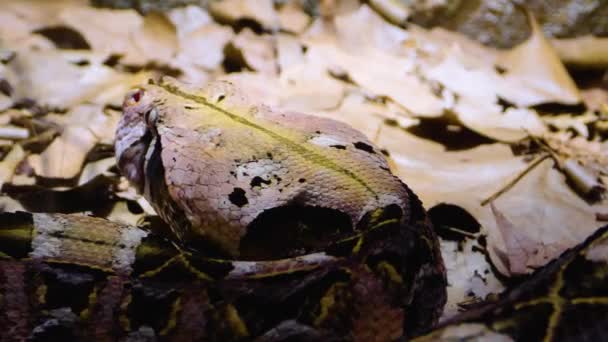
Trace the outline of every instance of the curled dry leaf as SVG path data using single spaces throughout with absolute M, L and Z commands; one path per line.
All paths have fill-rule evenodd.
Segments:
M 225 0 L 223 1 L 212 1 L 209 5 L 209 12 L 217 21 L 221 23 L 225 22 L 230 24 L 234 24 L 238 21 L 247 19 L 255 21 L 267 30 L 276 31 L 279 27 L 279 19 L 274 7 L 272 0 L 260 0 L 253 2 L 245 0 Z
M 109 158 L 101 159 L 97 161 L 89 163 L 83 168 L 78 181 L 78 185 L 84 184 L 88 182 L 97 176 L 105 173 L 112 167 L 116 165 L 115 157 L 111 157 Z
M 566 249 L 566 247 L 557 243 L 547 245 L 531 238 L 526 233 L 527 227 L 517 227 L 500 211 L 496 207 L 494 203 L 490 203 L 490 207 L 495 218 L 500 237 L 494 235 L 494 241 L 502 239 L 504 246 L 500 246 L 497 244 L 491 244 L 493 251 L 498 257 L 500 262 L 495 264 L 504 275 L 515 276 L 527 274 L 531 272 L 536 268 L 544 265 L 555 255 Z
M 575 104 L 580 102 L 581 98 L 577 87 L 549 42 L 545 37 L 533 16 L 529 14 L 529 20 L 532 32 L 528 40 L 512 49 L 501 53 L 495 62 L 506 71 L 503 75 L 506 85 L 503 89 L 508 100 L 520 106 L 530 106 L 541 103 L 554 102 L 569 104 Z
M 369 2 L 372 7 L 377 11 L 381 13 L 386 17 L 392 22 L 398 25 L 401 24 L 405 24 L 411 13 L 410 8 L 403 2 L 394 1 L 388 0 L 370 0 Z
M 567 64 L 576 66 L 589 67 L 604 68 L 608 67 L 608 37 L 597 37 L 590 35 L 589 35 L 572 38 L 552 39 L 551 43 L 562 61 Z
M 65 129 L 76 127 L 82 127 L 88 129 L 95 137 L 101 143 L 110 145 L 113 144 L 117 123 L 120 118 L 120 112 L 108 109 L 105 111 L 101 105 L 84 104 L 75 106 L 66 114 L 48 114 L 44 119 Z
M 594 113 L 590 112 L 586 112 L 585 114 L 581 115 L 564 114 L 560 115 L 547 116 L 542 118 L 543 121 L 557 129 L 561 131 L 565 131 L 569 129 L 573 129 L 575 131 L 581 136 L 585 138 L 589 138 L 589 130 L 587 125 L 592 123 L 598 120 L 598 118 Z
M 187 68 L 191 65 L 207 70 L 213 70 L 218 68 L 221 64 L 224 58 L 223 50 L 225 46 L 234 36 L 232 29 L 217 24 L 212 21 L 207 12 L 196 6 L 189 6 L 172 10 L 168 15 L 171 21 L 177 30 L 177 35 L 179 42 L 178 54 L 172 64 L 178 67 Z
M 284 4 L 278 11 L 279 20 L 281 29 L 284 31 L 296 34 L 302 33 L 311 22 L 311 18 L 306 14 L 301 6 L 301 4 L 295 1 L 289 1 Z
M 515 157 L 508 146 L 500 144 L 484 145 L 469 150 L 449 152 L 440 145 L 413 136 L 397 128 L 385 126 L 376 143 L 380 146 L 388 150 L 397 167 L 396 174 L 406 181 L 413 190 L 419 194 L 426 207 L 431 207 L 437 203 L 446 202 L 460 206 L 473 215 L 481 224 L 488 237 L 488 245 L 501 242 L 493 239 L 500 234 L 495 218 L 489 207 L 480 205 L 482 201 L 500 189 L 515 178 L 526 166 L 521 157 Z M 546 252 L 547 260 L 557 256 L 563 249 L 577 244 L 590 234 L 596 226 L 595 216 L 597 212 L 608 212 L 608 205 L 606 201 L 591 205 L 581 198 L 567 185 L 565 176 L 554 168 L 553 160 L 545 160 L 527 174 L 509 190 L 493 202 L 516 228 L 524 229 L 534 244 L 549 248 Z M 496 263 L 500 262 L 500 258 L 489 247 L 491 259 Z M 545 246 L 560 246 L 560 249 Z
M 38 176 L 50 178 L 72 178 L 78 175 L 81 170 L 87 154 L 95 145 L 99 140 L 88 128 L 80 126 L 67 127 L 60 136 L 55 139 L 40 155 L 29 155 L 28 162 L 33 168 Z
M 547 129 L 535 111 L 523 108 L 509 108 L 503 112 L 498 104 L 494 103 L 489 103 L 482 100 L 474 102 L 466 98 L 462 98 L 455 104 L 454 109 L 460 122 L 466 127 L 480 134 L 498 141 L 509 142 L 516 142 L 526 137 L 531 133 L 537 135 L 542 135 Z
M 26 155 L 22 147 L 18 144 L 14 144 L 11 150 L 0 162 L 0 188 L 6 182 L 10 182 L 11 179 L 15 172 L 15 170 L 19 164 L 26 156 Z
M 116 82 L 121 83 L 121 74 L 103 64 L 104 55 L 86 52 L 40 51 L 21 51 L 7 64 L 7 79 L 14 88 L 13 99 L 18 100 L 28 99 L 34 100 L 40 105 L 55 108 L 68 108 L 97 96 L 107 86 Z
M 232 40 L 225 51 L 227 58 L 238 64 L 244 63 L 245 67 L 263 74 L 273 75 L 277 75 L 277 66 L 275 56 L 274 38 L 269 35 L 256 35 L 250 28 L 245 28 L 235 37 Z
M 20 44 L 23 40 L 27 40 L 32 32 L 42 27 L 55 25 L 59 24 L 58 13 L 64 8 L 71 8 L 79 6 L 78 1 L 72 0 L 43 1 L 31 0 L 24 0 L 22 1 L 2 1 L 0 4 L 0 37 L 2 37 L 2 42 L 8 46 L 12 46 Z
M 130 38 L 134 47 L 138 48 L 139 52 L 143 55 L 146 62 L 156 62 L 162 64 L 170 64 L 177 52 L 178 44 L 176 37 L 176 29 L 172 22 L 163 14 L 153 12 L 148 14 L 144 17 L 143 24 L 137 32 L 132 32 Z M 128 58 L 123 61 L 128 64 Z
M 111 221 L 119 223 L 133 226 L 137 226 L 140 222 L 144 215 L 143 211 L 139 213 L 134 213 L 130 210 L 128 205 L 126 201 L 120 201 L 115 203 L 109 214 L 108 214 L 106 218 Z
M 135 10 L 117 10 L 93 8 L 88 6 L 66 6 L 61 11 L 60 16 L 62 23 L 73 28 L 83 35 L 91 47 L 92 50 L 101 54 L 123 56 L 125 63 L 142 64 L 146 61 L 140 56 L 138 51 L 133 47 L 133 42 L 129 38 L 141 28 L 144 20 Z

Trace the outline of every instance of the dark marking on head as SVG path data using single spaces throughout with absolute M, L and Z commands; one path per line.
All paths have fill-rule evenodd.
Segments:
M 243 207 L 244 205 L 248 204 L 248 200 L 246 196 L 246 192 L 242 188 L 236 187 L 235 187 L 230 195 L 229 193 L 229 199 L 231 203 L 239 207 Z
M 353 231 L 351 219 L 347 214 L 338 210 L 313 206 L 287 205 L 266 210 L 259 215 L 255 219 L 247 228 L 247 232 L 241 241 L 240 248 L 240 257 L 244 260 L 273 260 L 291 257 L 323 250 L 340 238 L 351 235 Z
M 269 185 L 271 184 L 271 180 L 266 180 L 260 177 L 260 176 L 256 176 L 251 180 L 250 184 L 251 188 L 260 187 L 263 185 L 261 184 Z
M 346 148 L 346 146 L 342 145 L 330 145 L 330 147 L 342 150 L 345 150 Z
M 362 150 L 369 153 L 375 154 L 375 152 L 372 146 L 363 142 L 360 141 L 353 144 L 357 149 Z

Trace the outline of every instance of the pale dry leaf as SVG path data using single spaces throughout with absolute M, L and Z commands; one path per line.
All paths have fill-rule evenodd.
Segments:
M 303 46 L 298 38 L 291 35 L 283 34 L 278 34 L 276 39 L 277 59 L 278 64 L 281 71 L 288 69 L 290 67 L 305 63 L 305 56 L 303 50 Z
M 550 160 L 545 160 L 529 173 L 512 188 L 493 202 L 516 228 L 519 235 L 525 233 L 529 244 L 537 246 L 538 252 L 527 259 L 526 266 L 530 268 L 536 268 L 542 266 L 565 250 L 581 242 L 597 228 L 596 213 L 607 211 L 608 207 L 606 201 L 594 205 L 590 205 L 576 194 L 565 182 L 565 176 L 553 168 L 554 162 Z M 496 238 L 502 235 L 494 214 L 486 207 L 471 208 L 471 212 L 482 224 L 489 236 L 488 242 L 489 246 L 498 245 L 495 249 L 510 252 L 509 247 Z M 497 264 L 502 259 L 490 248 L 490 255 Z
M 583 101 L 588 110 L 593 111 L 601 112 L 603 108 L 608 108 L 608 90 L 598 87 L 591 87 L 593 88 L 582 89 L 581 94 Z
M 24 40 L 34 31 L 43 27 L 54 26 L 61 24 L 57 14 L 64 8 L 69 7 L 81 7 L 87 3 L 83 0 L 61 0 L 51 1 L 29 0 L 23 0 L 21 1 L 4 1 L 0 2 L 0 42 L 9 46 L 19 45 Z
M 410 36 L 408 32 L 401 28 L 388 23 L 375 12 L 366 5 L 362 5 L 357 10 L 334 17 L 335 32 L 337 40 L 337 44 L 342 48 L 352 54 L 362 53 L 369 49 L 375 49 L 395 55 L 405 55 L 407 50 L 403 44 Z M 410 62 L 405 59 L 400 62 L 405 63 Z
M 598 118 L 593 112 L 587 112 L 581 115 L 565 114 L 548 116 L 544 116 L 542 120 L 551 126 L 559 130 L 564 131 L 568 129 L 572 129 L 577 132 L 581 136 L 587 138 L 589 137 L 589 130 L 587 125 L 592 123 L 598 120 Z
M 278 14 L 280 26 L 283 31 L 298 34 L 302 33 L 308 26 L 311 22 L 311 18 L 306 14 L 301 6 L 301 4 L 295 1 L 286 2 L 279 10 Z
M 311 63 L 326 65 L 328 70 L 342 70 L 357 85 L 378 97 L 386 97 L 397 103 L 412 114 L 418 117 L 439 117 L 443 115 L 443 101 L 433 93 L 431 85 L 423 81 L 420 77 L 413 73 L 410 66 L 404 62 L 402 57 L 393 56 L 378 50 L 369 49 L 366 54 L 351 55 L 329 44 L 312 44 L 308 45 L 307 58 L 311 59 Z M 372 60 L 374 64 L 374 68 L 366 67 Z
M 142 195 L 138 194 L 136 189 L 122 176 L 117 187 L 117 191 L 115 193 L 116 197 L 137 202 L 144 211 L 145 214 L 151 216 L 158 215 L 153 208 Z
M 106 217 L 110 221 L 128 225 L 133 226 L 137 226 L 142 218 L 144 217 L 144 213 L 135 214 L 130 211 L 127 205 L 126 201 L 120 201 L 115 203 L 111 211 Z
M 26 211 L 26 209 L 17 201 L 13 199 L 8 196 L 1 196 L 0 194 L 0 212 L 9 212 Z
M 575 104 L 581 102 L 581 97 L 577 87 L 549 42 L 545 37 L 536 20 L 531 17 L 530 22 L 532 32 L 528 40 L 512 49 L 504 52 L 498 58 L 496 63 L 506 70 L 503 75 L 505 82 L 502 92 L 507 99 L 519 106 L 530 106 L 543 103 L 554 102 L 569 104 Z
M 119 111 L 105 110 L 102 105 L 86 104 L 82 104 L 73 107 L 68 113 L 62 114 L 48 114 L 45 119 L 62 127 L 65 129 L 77 127 L 86 128 L 89 132 L 93 134 L 98 142 L 110 145 L 113 144 L 116 128 L 121 115 Z
M 179 35 L 179 52 L 173 65 L 180 67 L 184 65 L 193 65 L 208 70 L 213 70 L 219 68 L 224 59 L 224 48 L 234 36 L 233 32 L 230 28 L 211 23 L 188 32 Z
M 163 14 L 153 12 L 146 15 L 143 19 L 143 25 L 138 28 L 140 29 L 131 33 L 130 38 L 132 46 L 136 47 L 141 55 L 144 56 L 146 62 L 156 62 L 162 64 L 170 64 L 177 52 L 178 45 L 176 29 L 172 22 Z M 124 62 L 128 63 L 129 59 L 125 57 Z
M 597 141 L 590 141 L 582 137 L 573 137 L 569 132 L 557 132 L 544 134 L 542 138 L 554 152 L 555 151 L 562 160 L 573 159 L 578 161 L 586 167 L 591 169 L 595 174 L 608 174 L 608 146 Z
M 26 156 L 26 154 L 22 147 L 18 144 L 14 144 L 11 150 L 0 162 L 0 189 L 3 183 L 10 182 L 14 174 L 16 168 L 19 164 Z
M 369 0 L 370 7 L 371 6 L 388 18 L 388 20 L 394 23 L 399 24 L 405 24 L 411 13 L 410 7 L 405 4 L 404 2 L 388 0 Z
M 335 74 L 343 75 L 360 87 L 377 97 L 386 97 L 397 103 L 412 114 L 421 117 L 440 117 L 443 113 L 443 100 L 435 94 L 435 89 L 419 75 L 416 69 L 416 54 L 408 54 L 408 49 L 404 49 L 402 45 L 408 34 L 400 28 L 388 24 L 364 4 L 358 10 L 338 16 L 334 20 L 335 24 L 332 28 L 318 20 L 314 23 L 303 37 L 303 43 L 308 47 L 306 55 L 307 63 L 323 66 Z
M 134 48 L 132 40 L 133 34 L 139 31 L 143 24 L 143 19 L 135 10 L 118 10 L 94 8 L 87 6 L 67 6 L 62 9 L 60 16 L 61 22 L 75 29 L 84 36 L 93 51 L 102 54 L 123 56 L 123 62 L 135 64 L 143 64 L 146 62 L 138 50 Z
M 202 7 L 191 5 L 171 9 L 167 14 L 167 16 L 176 29 L 178 37 L 181 38 L 203 27 L 214 23 L 209 14 Z
M 562 61 L 566 64 L 583 67 L 589 67 L 604 68 L 608 67 L 608 37 L 598 37 L 589 35 L 572 38 L 551 39 L 551 43 Z
M 438 203 L 448 203 L 457 205 L 465 209 L 479 221 L 490 240 L 499 233 L 494 215 L 489 207 L 480 205 L 482 201 L 489 197 L 509 183 L 527 167 L 522 158 L 514 156 L 508 146 L 503 144 L 482 145 L 472 149 L 460 151 L 446 151 L 443 146 L 414 136 L 394 127 L 384 126 L 377 142 L 379 147 L 387 149 L 397 166 L 395 173 L 419 195 L 426 207 L 431 207 Z M 597 226 L 596 213 L 608 212 L 608 205 L 606 201 L 591 206 L 581 198 L 566 184 L 565 176 L 555 169 L 553 160 L 546 160 L 529 172 L 517 183 L 493 202 L 516 227 L 522 227 L 534 242 L 548 248 L 558 243 L 560 247 L 567 248 L 577 244 L 594 231 Z M 548 249 L 546 255 L 548 260 L 559 255 L 562 249 Z M 496 263 L 500 260 L 495 253 L 491 253 L 492 260 Z M 534 267 L 541 265 L 528 265 Z
M 512 337 L 506 334 L 502 334 L 495 331 L 480 323 L 468 323 L 463 323 L 450 325 L 445 328 L 434 331 L 431 334 L 423 336 L 420 340 L 416 339 L 417 342 L 430 341 L 481 341 L 504 342 L 512 342 L 514 341 Z
M 226 22 L 230 24 L 233 24 L 240 20 L 247 19 L 252 20 L 258 23 L 267 30 L 276 31 L 279 27 L 279 18 L 274 8 L 273 1 L 271 0 L 259 0 L 254 2 L 245 0 L 226 0 L 222 1 L 213 1 L 209 3 L 209 11 L 219 23 Z
M 35 99 L 38 104 L 55 108 L 68 108 L 97 96 L 105 87 L 121 79 L 121 74 L 102 64 L 105 56 L 90 52 L 40 51 L 21 51 L 7 64 L 7 79 L 13 87 L 14 91 L 12 98 L 17 99 Z
M 240 54 L 240 56 L 227 56 L 236 59 L 242 58 L 246 65 L 252 70 L 258 71 L 260 73 L 271 75 L 273 76 L 277 74 L 277 65 L 275 53 L 275 40 L 273 36 L 267 35 L 258 35 L 248 28 L 244 28 L 237 36 L 233 38 L 230 44 L 231 47 L 230 52 L 233 54 Z
M 11 97 L 4 94 L 0 92 L 0 112 L 4 111 L 8 109 L 14 105 L 13 101 Z
M 64 178 L 68 179 L 77 176 L 80 172 L 88 152 L 94 147 L 98 140 L 90 130 L 81 126 L 75 126 L 73 127 L 68 127 L 39 155 L 29 155 L 28 162 L 35 171 L 36 175 L 49 178 Z
M 494 103 L 489 103 L 482 100 L 472 101 L 472 99 L 463 97 L 455 104 L 454 109 L 460 122 L 468 128 L 480 134 L 496 140 L 506 142 L 516 142 L 526 137 L 530 134 L 541 135 L 548 131 L 542 121 L 534 110 L 522 108 L 508 108 L 504 113 L 498 104 Z
M 505 275 L 514 276 L 528 274 L 534 270 L 533 266 L 542 266 L 550 260 L 548 255 L 553 255 L 556 249 L 560 253 L 567 248 L 563 246 L 546 246 L 538 241 L 531 239 L 526 233 L 527 227 L 517 227 L 491 202 L 490 207 L 495 218 L 497 227 L 504 244 L 504 249 L 496 243 L 489 246 L 501 260 L 501 263 L 506 269 Z
M 99 105 L 111 105 L 115 107 L 121 107 L 125 94 L 130 90 L 135 87 L 145 83 L 155 75 L 151 72 L 145 70 L 135 73 L 117 73 L 110 83 L 104 85 L 103 90 L 98 93 L 94 96 L 88 99 L 88 102 Z
M 339 105 L 344 95 L 344 85 L 313 65 L 299 64 L 282 71 L 279 79 L 256 73 L 234 73 L 221 77 L 221 79 L 228 80 L 236 84 L 252 99 L 257 102 L 287 110 L 293 110 L 314 113 L 320 110 L 335 108 Z
M 84 168 L 83 168 L 78 181 L 78 185 L 82 185 L 88 182 L 97 176 L 105 173 L 112 167 L 116 165 L 116 160 L 113 156 L 109 158 L 101 159 L 94 162 L 87 163 Z

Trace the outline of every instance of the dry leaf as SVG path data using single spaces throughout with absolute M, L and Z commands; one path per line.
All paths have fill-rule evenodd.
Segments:
M 547 246 L 532 239 L 525 233 L 528 227 L 517 227 L 500 211 L 496 207 L 494 203 L 490 203 L 490 207 L 495 218 L 497 227 L 500 233 L 504 245 L 504 249 L 496 244 L 490 246 L 502 262 L 499 268 L 505 275 L 522 275 L 527 274 L 533 271 L 535 267 L 540 267 L 547 263 L 556 253 L 560 253 L 567 248 L 556 243 Z
M 132 35 L 139 31 L 143 24 L 143 19 L 135 10 L 121 10 L 101 9 L 84 6 L 67 6 L 60 12 L 60 18 L 63 23 L 75 29 L 85 37 L 92 50 L 100 54 L 123 56 L 123 62 L 135 64 L 144 64 L 145 60 L 140 54 L 139 50 L 134 47 L 132 38 L 138 38 Z
M 535 19 L 530 14 L 530 24 L 532 32 L 528 40 L 512 49 L 501 54 L 496 63 L 506 70 L 503 76 L 506 83 L 502 91 L 505 95 L 504 98 L 520 106 L 530 106 L 542 103 L 553 102 L 568 104 L 575 104 L 580 102 L 581 98 L 577 87 L 569 75 L 552 46 L 544 36 Z
M 240 20 L 247 19 L 253 20 L 266 29 L 273 31 L 277 30 L 279 27 L 279 19 L 276 12 L 275 12 L 272 0 L 260 0 L 253 2 L 245 0 L 225 0 L 223 1 L 212 1 L 209 5 L 209 12 L 220 22 L 225 22 L 232 24 Z
M 153 12 L 146 15 L 144 18 L 143 24 L 138 31 L 132 32 L 130 38 L 134 47 L 139 49 L 140 54 L 145 58 L 146 62 L 156 62 L 162 64 L 170 64 L 177 52 L 178 44 L 176 37 L 177 36 L 175 26 L 168 20 L 164 14 Z M 129 59 L 125 58 L 124 62 L 129 64 Z
M 120 118 L 121 113 L 117 111 L 107 110 L 104 111 L 103 106 L 87 104 L 74 106 L 67 114 L 50 114 L 46 116 L 46 120 L 63 127 L 65 129 L 77 127 L 85 128 L 92 133 L 98 142 L 110 145 L 113 144 L 116 127 Z
M 5 182 L 10 182 L 11 178 L 14 174 L 16 168 L 26 155 L 23 149 L 19 144 L 14 144 L 10 152 L 0 161 L 0 189 Z
M 551 43 L 562 61 L 567 64 L 576 66 L 585 67 L 605 68 L 608 67 L 608 38 L 604 37 L 597 37 L 589 35 L 572 38 L 551 39 Z
M 99 175 L 106 173 L 110 168 L 116 165 L 116 161 L 114 157 L 110 157 L 86 164 L 81 173 L 77 184 L 82 185 L 88 182 Z
M 67 127 L 60 136 L 55 139 L 40 155 L 29 155 L 28 162 L 33 168 L 38 176 L 50 178 L 71 178 L 77 176 L 81 170 L 87 154 L 95 145 L 98 141 L 94 134 L 87 128 L 81 126 Z
M 41 105 L 56 108 L 68 108 L 97 96 L 105 86 L 121 81 L 121 74 L 102 64 L 105 56 L 90 52 L 38 51 L 20 51 L 16 56 L 7 66 L 7 78 L 14 89 L 13 99 L 34 99 Z
M 224 58 L 224 48 L 229 41 L 233 38 L 234 34 L 231 29 L 212 23 L 211 23 L 187 32 L 179 32 L 179 52 L 173 65 L 178 66 L 191 64 L 206 70 L 214 70 L 220 66 Z
M 311 19 L 304 11 L 298 2 L 294 1 L 288 1 L 279 9 L 278 13 L 280 25 L 282 30 L 288 32 L 298 34 L 302 33 L 310 23 Z
M 266 35 L 257 35 L 248 28 L 245 28 L 232 40 L 227 51 L 228 57 L 234 60 L 242 60 L 249 69 L 257 71 L 264 74 L 272 75 L 276 75 L 277 69 L 275 54 L 274 40 L 272 36 Z
M 136 214 L 131 212 L 129 209 L 126 201 L 120 201 L 115 203 L 111 211 L 106 218 L 111 221 L 132 226 L 138 226 L 139 222 L 143 218 L 144 214 L 143 212 Z

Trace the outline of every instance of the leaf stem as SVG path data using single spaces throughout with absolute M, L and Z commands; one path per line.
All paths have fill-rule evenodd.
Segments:
M 544 160 L 552 157 L 550 153 L 545 153 L 532 162 L 521 172 L 512 180 L 492 195 L 481 202 L 481 206 L 484 206 L 493 201 L 514 186 L 518 182 L 528 173 L 534 168 L 538 165 Z

